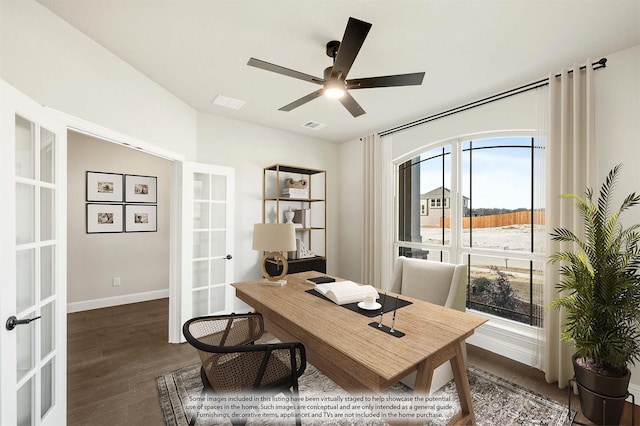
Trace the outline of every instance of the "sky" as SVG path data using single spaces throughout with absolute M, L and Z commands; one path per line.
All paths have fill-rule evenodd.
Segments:
M 512 148 L 474 149 L 481 147 L 501 145 L 507 145 L 530 146 L 530 137 L 510 138 L 488 139 L 473 142 L 472 165 L 473 180 L 472 184 L 473 198 L 472 202 L 474 208 L 505 208 L 509 209 L 524 208 L 531 208 L 531 168 L 530 149 Z M 442 185 L 442 157 L 421 162 L 421 193 L 425 193 Z M 462 169 L 462 192 L 464 196 L 470 197 L 469 178 L 469 151 L 462 153 L 461 165 Z M 451 155 L 445 155 L 445 187 L 451 190 Z M 442 148 L 436 148 L 421 157 L 426 158 L 442 153 Z M 536 200 L 543 196 L 542 192 L 545 188 L 539 188 L 540 193 L 536 193 Z M 462 146 L 463 150 L 469 148 L 469 142 L 463 142 Z M 445 148 L 445 152 L 451 152 L 451 146 Z

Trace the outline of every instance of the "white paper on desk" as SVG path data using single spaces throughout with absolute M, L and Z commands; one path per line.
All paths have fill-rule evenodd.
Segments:
M 330 283 L 320 284 L 315 286 L 315 290 L 319 292 L 334 302 L 339 305 L 358 302 L 362 301 L 366 295 L 373 295 L 374 299 L 379 299 L 379 294 L 373 286 L 369 285 L 360 285 L 351 281 L 338 281 Z

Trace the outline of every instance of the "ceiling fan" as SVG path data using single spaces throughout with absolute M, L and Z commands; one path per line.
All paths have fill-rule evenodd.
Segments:
M 316 77 L 257 59 L 251 57 L 247 65 L 306 81 L 320 85 L 322 88 L 280 108 L 281 111 L 289 111 L 323 95 L 332 98 L 337 98 L 351 114 L 355 117 L 365 114 L 364 110 L 348 92 L 350 90 L 370 88 L 401 86 L 421 85 L 424 77 L 424 72 L 386 76 L 350 79 L 346 78 L 363 44 L 372 24 L 350 17 L 341 42 L 335 40 L 327 42 L 326 49 L 326 54 L 333 59 L 333 65 L 324 70 L 323 78 Z

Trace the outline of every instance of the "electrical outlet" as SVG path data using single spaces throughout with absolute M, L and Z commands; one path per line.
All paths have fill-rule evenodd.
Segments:
M 115 287 L 120 286 L 121 282 L 120 277 L 114 277 L 112 281 L 112 285 Z

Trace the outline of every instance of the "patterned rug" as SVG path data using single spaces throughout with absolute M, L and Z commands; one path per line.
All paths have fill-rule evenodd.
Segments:
M 391 411 L 397 420 L 417 418 L 426 425 L 443 425 L 459 408 L 458 397 L 452 381 L 431 396 L 417 400 L 406 386 L 397 384 L 380 395 L 351 395 L 309 364 L 300 381 L 300 411 L 303 425 L 387 425 L 384 420 Z M 162 412 L 167 426 L 186 426 L 200 404 L 196 425 L 205 426 L 230 425 L 234 412 L 249 413 L 247 425 L 295 425 L 293 406 L 288 397 L 282 394 L 264 399 L 249 394 L 238 397 L 203 396 L 198 363 L 155 378 Z M 570 426 L 576 414 L 575 410 L 569 411 L 567 406 L 521 387 L 475 367 L 468 366 L 468 375 L 477 425 L 533 425 Z

